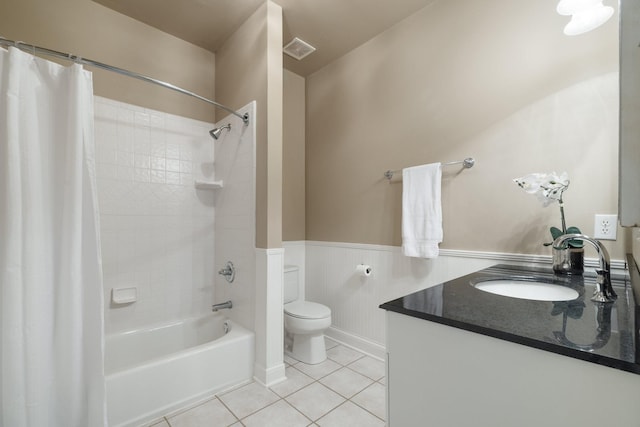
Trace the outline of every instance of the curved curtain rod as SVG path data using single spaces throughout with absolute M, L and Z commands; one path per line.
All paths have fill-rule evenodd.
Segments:
M 12 46 L 29 53 L 37 53 L 75 62 L 81 64 L 90 66 L 117 73 L 129 77 L 135 78 L 146 82 L 155 84 L 196 98 L 213 105 L 218 108 L 222 109 L 242 119 L 246 125 L 249 121 L 249 114 L 246 113 L 242 115 L 235 111 L 221 104 L 203 97 L 197 94 L 166 82 L 162 81 L 137 73 L 113 66 L 84 58 L 74 55 L 28 44 L 18 41 L 11 40 L 0 37 L 0 46 Z

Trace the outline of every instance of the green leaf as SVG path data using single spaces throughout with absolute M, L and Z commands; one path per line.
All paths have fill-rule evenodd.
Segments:
M 584 247 L 584 242 L 580 240 L 577 240 L 573 239 L 568 242 L 569 246 L 573 248 L 580 248 Z M 571 226 L 573 227 L 567 227 L 567 234 L 582 234 L 579 228 Z
M 554 240 L 563 235 L 564 233 L 559 228 L 555 227 L 551 227 L 550 230 L 553 240 Z
M 556 227 L 550 227 L 550 232 L 554 241 L 559 237 L 565 234 L 562 230 Z M 569 240 L 568 245 L 573 248 L 580 248 L 584 247 L 584 242 L 580 240 L 574 240 Z M 567 228 L 567 234 L 581 234 L 580 229 L 572 226 Z M 548 243 L 544 243 L 543 246 L 550 246 L 553 242 Z

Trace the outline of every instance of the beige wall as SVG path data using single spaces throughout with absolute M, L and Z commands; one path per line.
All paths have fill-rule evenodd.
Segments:
M 283 118 L 284 122 L 283 135 L 283 205 L 282 219 L 283 229 L 283 240 L 290 241 L 305 240 L 306 236 L 305 229 L 305 79 L 297 74 L 284 70 L 284 103 Z
M 258 100 L 257 125 L 257 232 L 256 243 L 258 247 L 281 247 L 282 198 L 282 16 L 281 7 L 268 0 L 225 44 L 216 55 L 88 0 L 4 0 L 0 21 L 0 34 L 4 37 L 74 54 L 150 76 L 176 85 L 234 108 L 238 108 L 253 100 Z M 120 101 L 201 120 L 210 121 L 224 117 L 227 113 L 198 100 L 154 85 L 100 70 L 93 70 L 95 94 Z M 222 59 L 216 63 L 218 53 Z
M 282 59 L 282 8 L 271 1 L 267 0 L 225 43 L 216 53 L 216 89 L 217 101 L 234 109 L 242 106 L 253 100 L 257 100 L 256 128 L 256 246 L 260 248 L 273 248 L 281 246 L 282 238 L 282 107 L 283 78 Z M 227 114 L 223 112 L 217 114 L 218 121 Z
M 176 85 L 211 99 L 215 98 L 214 85 L 215 58 L 214 54 L 141 23 L 88 0 L 3 0 L 0 16 L 0 33 L 3 37 L 74 54 L 150 76 Z M 104 71 L 91 69 L 94 73 L 94 94 L 128 103 L 201 120 L 214 121 L 214 109 L 202 101 L 150 84 Z
M 560 224 L 557 206 L 544 209 L 536 199 L 516 187 L 510 180 L 531 172 L 568 171 L 573 182 L 565 197 L 568 223 L 592 234 L 594 213 L 617 213 L 617 94 L 615 84 L 618 58 L 616 17 L 594 32 L 574 37 L 563 36 L 562 29 L 567 20 L 555 12 L 557 0 L 514 2 L 510 0 L 440 0 L 307 78 L 307 131 L 306 164 L 307 171 L 306 238 L 311 240 L 401 245 L 401 183 L 388 183 L 382 176 L 383 171 L 438 161 L 460 160 L 468 156 L 476 157 L 476 167 L 456 175 L 457 168 L 445 168 L 443 184 L 444 248 L 519 253 L 548 253 L 541 243 L 549 240 L 548 227 Z M 615 259 L 624 257 L 624 238 L 609 246 Z M 589 116 L 595 110 L 603 115 Z

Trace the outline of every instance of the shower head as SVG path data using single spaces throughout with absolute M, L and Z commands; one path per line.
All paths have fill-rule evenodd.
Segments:
M 212 137 L 217 140 L 220 136 L 223 130 L 226 129 L 230 130 L 231 128 L 231 124 L 227 124 L 227 125 L 216 128 L 213 129 L 209 132 Z

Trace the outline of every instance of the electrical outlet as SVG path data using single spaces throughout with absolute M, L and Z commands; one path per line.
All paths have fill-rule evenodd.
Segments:
M 596 214 L 595 217 L 594 233 L 593 237 L 596 239 L 607 240 L 616 240 L 617 224 L 617 215 L 608 215 Z

